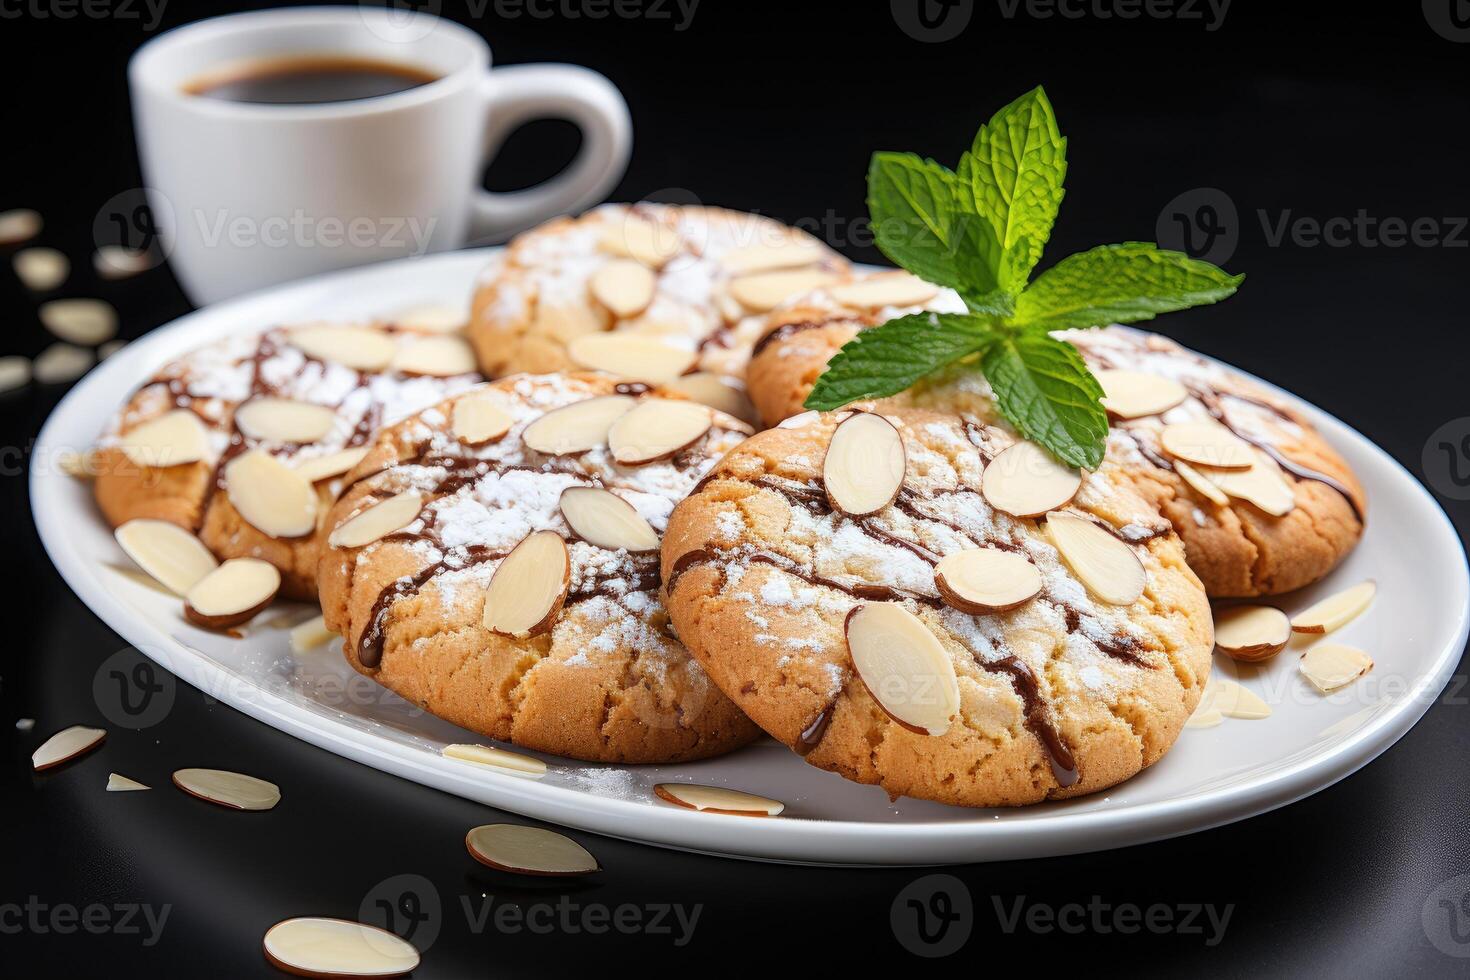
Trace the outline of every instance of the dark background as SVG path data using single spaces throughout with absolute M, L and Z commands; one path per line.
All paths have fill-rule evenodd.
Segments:
M 496 812 L 362 767 L 296 741 L 180 685 L 168 717 L 142 730 L 112 730 L 104 749 L 52 776 L 31 775 L 28 755 L 45 735 L 70 723 L 103 723 L 91 686 L 98 665 L 125 645 L 73 596 L 45 558 L 30 523 L 24 478 L 28 443 L 63 390 L 36 386 L 0 397 L 7 642 L 0 647 L 0 734 L 5 750 L 0 903 L 171 905 L 161 939 L 149 947 L 141 935 L 0 931 L 0 967 L 11 975 L 275 975 L 259 956 L 260 936 L 272 922 L 298 913 L 354 917 L 370 890 L 395 874 L 423 875 L 443 902 L 442 926 L 417 976 L 566 974 L 590 969 L 797 976 L 902 958 L 901 969 L 1007 964 L 1159 974 L 1282 975 L 1465 975 L 1467 963 L 1431 945 L 1423 921 L 1432 891 L 1470 870 L 1465 668 L 1413 732 L 1362 772 L 1288 809 L 1180 840 L 1087 856 L 952 868 L 974 901 L 968 943 L 948 960 L 911 959 L 889 923 L 895 897 L 928 870 L 810 870 L 686 855 L 583 835 L 608 870 L 580 890 L 516 881 L 479 869 L 458 845 L 465 828 L 498 819 Z M 1436 429 L 1466 415 L 1467 160 L 1470 48 L 1450 14 L 1467 12 L 1458 0 L 1369 5 L 1235 1 L 1220 21 L 1202 2 L 1150 7 L 1173 15 L 1105 16 L 1143 6 L 1093 0 L 1044 17 L 1051 4 L 953 3 L 933 35 L 913 26 L 912 4 L 701 1 L 685 30 L 675 6 L 643 4 L 644 16 L 592 19 L 578 0 L 551 7 L 442 5 L 491 39 L 498 64 L 564 59 L 597 68 L 624 90 L 637 132 L 632 164 L 614 199 L 687 195 L 804 224 L 856 259 L 876 259 L 862 235 L 863 173 L 872 149 L 912 149 L 952 163 L 986 115 L 1033 84 L 1045 83 L 1070 142 L 1067 198 L 1044 264 L 1090 245 L 1133 238 L 1183 244 L 1174 214 L 1224 231 L 1212 242 L 1249 281 L 1229 303 L 1160 320 L 1165 333 L 1280 383 L 1350 422 L 1422 478 L 1421 458 Z M 101 295 L 122 311 L 124 337 L 136 337 L 189 308 L 164 268 L 123 283 L 98 283 L 90 270 L 94 219 L 111 197 L 139 186 L 123 70 L 129 54 L 159 30 L 214 13 L 263 5 L 170 0 L 157 27 L 138 0 L 81 8 L 64 0 L 0 1 L 0 75 L 6 100 L 0 207 L 37 207 L 47 218 L 41 241 L 67 251 L 76 270 L 62 295 Z M 702 904 L 692 941 L 677 948 L 671 935 L 471 934 L 459 903 L 486 894 L 506 903 Z M 1222 942 L 1203 934 L 1005 931 L 995 909 L 1024 902 L 1233 907 Z M 285 805 L 250 818 L 174 799 L 172 789 L 118 796 L 99 791 L 109 769 L 161 786 L 178 765 L 218 766 L 265 775 L 288 789 Z M 520 131 L 488 174 L 491 187 L 523 187 L 552 173 L 575 152 L 575 130 L 549 121 Z M 1281 220 L 1355 218 L 1420 220 L 1421 242 L 1392 245 L 1362 224 L 1335 244 L 1267 234 Z M 3 353 L 35 354 L 49 342 L 7 263 L 0 271 Z M 1452 481 L 1428 479 L 1463 534 L 1470 516 Z M 37 718 L 35 732 L 14 732 L 17 717 Z M 1213 244 L 1197 227 L 1192 248 Z

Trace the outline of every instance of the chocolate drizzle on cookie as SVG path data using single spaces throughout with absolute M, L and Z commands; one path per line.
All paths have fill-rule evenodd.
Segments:
M 793 747 L 797 754 L 804 757 L 816 748 L 824 737 L 831 722 L 836 704 L 834 700 L 826 704 L 810 723 L 798 734 L 796 743 Z
M 1356 497 L 1342 482 L 1331 476 L 1293 461 L 1278 449 L 1274 444 L 1245 432 L 1233 424 L 1223 404 L 1223 398 L 1233 398 L 1271 411 L 1287 421 L 1296 422 L 1294 418 L 1282 409 L 1263 400 L 1193 384 L 1186 384 L 1192 395 L 1200 401 L 1212 418 L 1231 431 L 1234 435 L 1265 453 L 1283 469 L 1297 479 L 1321 483 L 1344 497 L 1360 524 L 1365 522 L 1365 515 Z
M 591 474 L 573 457 L 545 457 L 526 449 L 526 454 L 539 462 L 507 462 L 490 457 L 465 456 L 435 450 L 430 439 L 415 446 L 394 465 L 358 476 L 348 487 L 409 467 L 443 471 L 435 480 L 413 479 L 413 485 L 432 501 L 447 498 L 490 477 L 516 473 L 556 475 L 584 485 L 610 489 L 640 490 L 639 486 L 621 481 L 609 474 Z M 482 545 L 446 549 L 437 525 L 438 509 L 426 505 L 416 530 L 403 529 L 382 539 L 402 543 L 427 542 L 445 553 L 443 558 L 412 575 L 398 578 L 382 589 L 375 600 L 358 642 L 358 663 L 372 670 L 380 666 L 392 609 L 399 600 L 416 594 L 441 573 L 461 571 L 504 558 L 509 552 L 494 550 Z M 657 553 L 626 555 L 627 569 L 612 574 L 597 572 L 583 575 L 567 598 L 563 609 L 598 597 L 618 603 L 632 615 L 638 615 L 622 601 L 632 593 L 655 593 L 660 585 Z M 704 463 L 710 457 L 692 449 L 668 461 L 677 471 L 686 472 Z M 652 390 L 642 385 L 638 396 Z M 633 394 L 631 387 L 626 392 L 620 384 L 619 393 Z M 569 540 L 581 540 L 567 532 Z
M 753 346 L 751 354 L 752 361 L 758 357 L 773 344 L 784 340 L 799 333 L 831 326 L 854 326 L 861 330 L 869 326 L 864 319 L 854 316 L 844 316 L 821 320 L 813 319 L 795 321 L 782 324 L 765 333 Z
M 1036 676 L 1029 666 L 1012 654 L 998 660 L 988 661 L 976 656 L 975 661 L 983 670 L 1008 676 L 1023 703 L 1023 712 L 1026 726 L 1041 742 L 1049 759 L 1054 777 L 1063 789 L 1076 784 L 1080 777 L 1075 757 L 1048 715 Z
M 430 580 L 443 572 L 467 569 L 483 563 L 503 559 L 508 552 L 494 551 L 483 546 L 475 545 L 463 550 L 455 550 L 441 560 L 422 569 L 416 574 L 396 579 L 381 591 L 370 610 L 367 625 L 361 633 L 357 647 L 357 658 L 362 667 L 375 670 L 381 663 L 385 638 L 388 613 L 394 603 L 407 596 L 416 593 Z

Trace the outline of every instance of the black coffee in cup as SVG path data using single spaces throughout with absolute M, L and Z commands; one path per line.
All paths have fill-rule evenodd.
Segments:
M 190 94 L 229 101 L 262 104 L 314 104 L 333 103 L 378 97 L 408 90 L 437 80 L 439 76 L 420 67 L 384 60 L 325 54 L 305 54 L 250 61 L 202 75 L 184 85 L 184 91 Z

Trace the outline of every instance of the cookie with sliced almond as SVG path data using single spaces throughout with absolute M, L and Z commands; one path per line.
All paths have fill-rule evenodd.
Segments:
M 288 598 L 310 600 L 317 596 L 316 565 L 323 537 L 335 529 L 324 526 L 325 513 L 381 425 L 425 408 L 479 382 L 472 352 L 463 338 L 424 313 L 382 323 L 303 323 L 232 335 L 159 367 L 123 405 L 88 460 L 94 494 L 107 520 L 119 528 L 138 520 L 172 524 L 197 537 L 205 550 L 221 559 L 256 558 L 271 563 L 281 574 L 281 593 Z M 493 413 L 484 408 L 464 422 L 486 441 L 500 436 Z
M 847 262 L 812 236 L 761 216 L 716 208 L 643 203 L 604 205 L 575 218 L 559 218 L 516 237 L 486 268 L 477 280 L 467 332 L 482 370 L 491 377 L 570 370 L 598 370 L 635 383 L 663 384 L 690 374 L 707 373 L 739 393 L 746 363 L 765 313 L 814 288 L 842 285 L 851 277 Z M 934 287 L 893 276 L 885 292 L 901 299 Z M 728 413 L 729 402 L 705 402 Z M 881 302 L 884 296 L 876 294 L 856 301 Z
M 758 731 L 705 675 L 670 628 L 662 602 L 657 557 L 669 513 L 727 452 L 751 434 L 749 425 L 698 402 L 598 371 L 502 379 L 460 395 L 387 428 L 374 441 L 341 496 L 322 516 L 321 625 L 353 667 L 423 709 L 506 747 L 452 745 L 445 756 L 466 764 L 445 771 L 459 779 L 485 778 L 491 770 L 529 777 L 546 773 L 545 765 L 515 748 L 608 763 L 660 763 L 702 758 L 745 744 Z
M 889 793 L 970 806 L 1015 805 L 1103 790 L 1157 759 L 1177 737 L 1198 701 L 1212 661 L 1211 611 L 1177 537 L 1160 518 L 1154 502 L 1111 460 L 1085 476 L 1038 455 L 1013 432 L 943 411 L 859 404 L 838 412 L 800 414 L 741 443 L 673 512 L 663 534 L 660 575 L 671 624 L 720 688 L 774 738 L 812 764 Z M 667 783 L 658 794 L 685 792 Z
M 1369 503 L 1351 467 L 1286 395 L 1160 336 L 1128 326 L 1059 332 L 1078 351 L 1098 381 L 1111 426 L 1106 456 L 1136 479 L 1185 542 L 1190 565 L 1214 598 L 1242 598 L 1290 593 L 1323 578 L 1352 550 L 1362 533 Z M 798 414 L 827 362 L 859 333 L 892 318 L 917 312 L 963 312 L 963 304 L 944 290 L 917 306 L 867 307 L 862 295 L 885 292 L 880 275 L 822 289 L 769 314 L 745 375 L 750 398 L 768 426 Z M 956 411 L 986 425 L 998 417 L 988 387 L 973 370 L 955 368 L 921 379 L 905 392 L 862 407 L 875 411 L 911 407 Z M 1044 501 L 1045 469 L 1021 469 L 1019 500 L 1005 497 L 1009 462 L 998 458 L 991 489 L 1001 507 L 1016 516 L 1036 516 Z M 918 301 L 918 291 L 902 296 L 891 299 Z M 1054 479 L 1059 495 L 1070 485 Z

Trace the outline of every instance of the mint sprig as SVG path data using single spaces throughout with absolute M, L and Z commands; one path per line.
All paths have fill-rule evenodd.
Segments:
M 860 333 L 834 357 L 806 400 L 806 408 L 832 410 L 855 400 L 888 397 L 947 365 L 970 357 L 993 388 L 998 409 L 1023 434 L 1071 465 L 1095 469 L 1102 459 L 1108 426 L 1101 387 L 1073 346 L 1050 336 L 1049 331 L 1143 321 L 1162 313 L 1217 302 L 1235 292 L 1244 276 L 1231 276 L 1212 265 L 1144 242 L 1101 246 L 1064 259 L 1031 281 L 1063 198 L 1067 147 L 1044 91 L 1038 87 L 1001 109 L 981 129 L 955 171 L 909 153 L 875 152 L 868 173 L 868 206 L 878 248 L 894 262 L 923 279 L 956 290 L 967 306 L 967 314 L 914 314 Z

